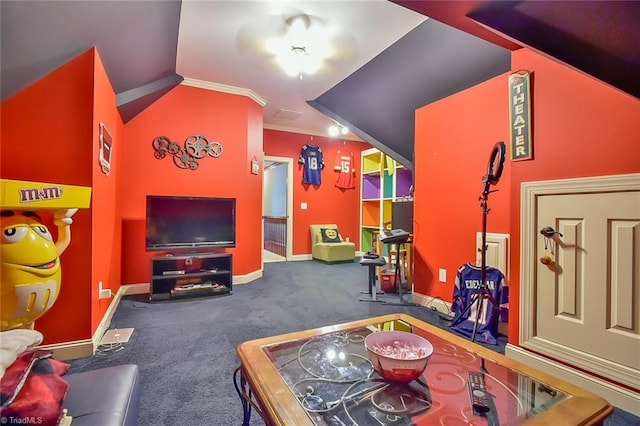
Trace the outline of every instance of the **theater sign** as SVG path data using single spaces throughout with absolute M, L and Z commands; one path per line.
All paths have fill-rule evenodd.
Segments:
M 510 146 L 511 160 L 527 160 L 533 158 L 533 149 L 531 131 L 532 124 L 531 119 L 530 76 L 530 72 L 525 70 L 521 70 L 514 73 L 509 76 L 509 107 L 510 129 Z

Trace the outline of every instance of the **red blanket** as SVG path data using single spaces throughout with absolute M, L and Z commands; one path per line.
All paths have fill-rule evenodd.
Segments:
M 36 350 L 23 353 L 16 360 L 6 371 L 0 382 L 0 399 L 1 405 L 0 416 L 7 424 L 25 424 L 58 425 L 64 416 L 62 405 L 69 386 L 67 382 L 60 377 L 69 369 L 69 365 L 53 359 L 50 351 Z

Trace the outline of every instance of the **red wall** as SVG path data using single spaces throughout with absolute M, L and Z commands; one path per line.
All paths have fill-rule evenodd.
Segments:
M 121 283 L 149 282 L 149 254 L 144 249 L 145 194 L 233 196 L 238 198 L 238 245 L 234 250 L 234 274 L 248 274 L 261 269 L 261 223 L 262 175 L 250 174 L 250 159 L 262 160 L 262 144 L 267 155 L 297 158 L 303 144 L 310 143 L 323 147 L 326 165 L 321 187 L 302 185 L 302 169 L 294 167 L 294 254 L 310 254 L 309 224 L 337 221 L 343 235 L 355 241 L 358 235 L 360 186 L 344 191 L 333 187 L 332 164 L 338 148 L 353 151 L 356 169 L 360 174 L 360 152 L 370 145 L 285 132 L 262 130 L 262 108 L 249 98 L 183 86 L 174 89 L 124 126 L 115 108 L 115 97 L 97 52 L 94 48 L 1 103 L 1 178 L 89 186 L 93 187 L 91 208 L 80 210 L 74 217 L 72 243 L 61 257 L 63 275 L 61 295 L 52 309 L 35 323 L 48 344 L 89 338 L 111 302 L 97 300 L 97 283 L 101 280 L 115 291 Z M 488 232 L 510 233 L 510 343 L 518 343 L 520 248 L 520 184 L 530 181 L 638 172 L 640 168 L 640 146 L 637 142 L 637 119 L 640 115 L 639 100 L 524 48 L 513 53 L 511 68 L 532 70 L 534 160 L 506 163 L 504 176 L 489 199 Z M 496 141 L 508 139 L 507 73 L 416 111 L 415 175 L 415 207 L 416 291 L 450 300 L 456 267 L 475 258 L 475 232 L 480 231 L 482 215 L 478 199 L 490 149 Z M 181 144 L 194 132 L 224 144 L 224 154 L 219 158 L 204 157 L 196 171 L 179 169 L 169 157 L 158 161 L 153 155 L 152 140 L 162 134 Z M 97 124 L 104 121 L 114 137 L 114 160 L 110 176 L 102 175 L 97 162 Z M 438 268 L 448 269 L 447 284 L 437 283 Z M 308 203 L 308 210 L 300 210 L 300 202 Z
M 479 199 L 483 189 L 482 179 L 486 172 L 490 154 L 495 142 L 507 140 L 508 120 L 503 122 L 499 117 L 508 117 L 508 93 L 505 77 L 499 77 L 431 104 L 418 110 L 416 116 L 414 217 L 415 254 L 414 259 L 415 291 L 451 301 L 455 276 L 459 266 L 467 262 L 474 263 L 476 258 L 476 232 L 482 231 L 482 211 Z M 491 188 L 499 191 L 489 195 L 487 204 L 490 210 L 487 216 L 487 232 L 509 233 L 509 182 L 510 168 L 506 166 L 499 184 Z M 441 283 L 438 279 L 439 268 L 447 269 L 447 283 Z
M 359 218 L 360 188 L 360 154 L 363 150 L 371 148 L 370 144 L 358 142 L 338 140 L 329 138 L 295 133 L 270 130 L 264 130 L 264 147 L 265 155 L 293 158 L 294 162 L 293 191 L 293 255 L 311 254 L 310 224 L 336 223 L 343 238 L 349 237 L 351 241 L 355 242 L 359 241 L 359 230 L 360 222 Z M 322 148 L 325 167 L 322 173 L 322 185 L 315 186 L 302 183 L 303 170 L 297 159 L 304 144 L 311 144 Z M 344 152 L 353 152 L 356 175 L 355 180 L 357 186 L 353 189 L 342 189 L 335 187 L 336 173 L 333 168 L 338 149 Z M 302 210 L 300 206 L 302 202 L 307 203 L 307 210 Z
M 510 288 L 509 343 L 518 344 L 520 249 L 520 183 L 556 179 L 640 172 L 640 146 L 637 134 L 637 121 L 640 116 L 640 101 L 600 82 L 526 49 L 520 49 L 512 54 L 512 70 L 526 69 L 533 72 L 532 82 L 533 160 L 513 162 L 507 160 L 503 177 L 496 187 L 500 191 L 489 196 L 488 231 L 510 233 Z M 508 141 L 508 118 L 507 73 L 418 110 L 416 117 L 416 188 L 415 192 L 416 218 L 416 291 L 451 300 L 455 266 L 474 259 L 474 232 L 481 230 L 481 213 L 477 199 L 481 191 L 481 179 L 491 147 L 498 140 Z M 446 285 L 437 282 L 437 268 L 447 267 L 449 273 Z
M 94 53 L 93 48 L 3 102 L 1 110 L 2 138 L 1 178 L 86 186 L 92 185 L 93 145 L 94 130 L 92 126 Z M 90 338 L 91 332 L 92 214 L 91 209 L 80 209 L 73 218 L 74 222 L 71 228 L 72 240 L 66 251 L 61 255 L 62 277 L 61 292 L 54 306 L 35 323 L 35 328 L 44 334 L 44 343 L 51 343 Z M 49 228 L 55 236 L 57 229 L 48 222 Z
M 92 220 L 91 238 L 92 246 L 92 276 L 90 288 L 91 293 L 91 330 L 95 332 L 113 299 L 98 299 L 99 281 L 103 281 L 103 288 L 109 288 L 115 293 L 121 285 L 121 229 L 119 193 L 121 170 L 121 160 L 124 155 L 123 144 L 123 123 L 116 106 L 116 96 L 98 53 L 96 49 L 94 59 L 95 68 L 94 81 L 94 106 L 92 126 L 93 133 L 92 142 Z M 99 125 L 102 121 L 113 138 L 112 159 L 109 175 L 104 174 L 99 164 Z
M 533 92 L 533 130 L 535 161 L 512 162 L 511 201 L 511 232 L 512 238 L 510 255 L 512 276 L 518 278 L 520 271 L 520 188 L 522 182 L 631 173 L 640 172 L 640 146 L 638 132 L 638 120 L 640 116 L 640 100 L 529 50 L 523 49 L 512 53 L 512 70 L 527 69 L 534 72 Z M 515 285 L 510 288 L 510 309 L 509 342 L 518 344 L 519 286 Z
M 234 254 L 233 263 L 233 275 L 242 275 L 261 270 L 261 223 L 262 175 L 251 175 L 250 163 L 253 156 L 262 163 L 262 108 L 248 97 L 240 96 L 180 85 L 172 90 L 125 125 L 123 143 L 119 146 L 122 151 L 122 184 L 119 191 L 122 213 L 122 280 L 124 284 L 149 282 L 151 256 L 158 253 L 145 251 L 146 194 L 167 195 L 237 197 L 236 227 L 237 247 L 228 251 Z M 196 170 L 182 169 L 175 165 L 171 155 L 161 159 L 155 159 L 152 143 L 157 136 L 166 136 L 183 147 L 187 137 L 195 134 L 204 135 L 211 141 L 220 142 L 223 146 L 223 153 L 219 158 L 207 157 L 198 160 L 199 166 Z

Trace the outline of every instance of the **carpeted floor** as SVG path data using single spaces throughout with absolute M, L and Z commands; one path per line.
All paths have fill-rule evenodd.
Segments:
M 236 347 L 244 341 L 396 312 L 404 312 L 443 328 L 447 322 L 440 314 L 427 307 L 397 306 L 360 302 L 360 290 L 367 290 L 367 268 L 354 263 L 328 265 L 314 261 L 265 263 L 264 277 L 247 284 L 233 286 L 233 294 L 226 296 L 149 303 L 147 295 L 128 296 L 123 299 L 117 309 L 110 328 L 135 328 L 131 339 L 125 344 L 111 348 L 103 347 L 94 357 L 72 360 L 70 373 L 133 362 L 140 366 L 142 380 L 141 389 L 140 425 L 240 425 L 242 421 L 242 407 L 233 385 L 233 372 L 239 365 Z M 616 409 L 616 414 L 604 423 L 608 426 L 640 424 L 635 417 Z M 500 337 L 498 346 L 487 346 L 504 354 L 505 337 Z M 263 425 L 262 421 L 254 414 L 250 425 Z M 383 295 L 384 300 L 397 301 L 397 296 Z

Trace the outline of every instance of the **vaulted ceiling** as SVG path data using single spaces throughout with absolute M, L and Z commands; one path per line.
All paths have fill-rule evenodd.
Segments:
M 91 47 L 96 45 L 117 96 L 117 106 L 125 123 L 178 84 L 189 84 L 247 95 L 265 104 L 264 127 L 322 135 L 333 120 L 350 126 L 353 136 L 366 140 L 406 164 L 412 166 L 414 109 L 510 70 L 510 51 L 525 46 L 562 62 L 636 98 L 640 96 L 640 1 L 390 1 L 380 0 L 358 1 L 144 1 L 59 1 L 53 0 L 31 1 L 4 0 L 0 3 L 1 73 L 2 101 Z M 318 73 L 301 80 L 285 76 L 262 46 L 262 40 L 278 35 L 285 20 L 296 14 L 306 14 L 312 21 L 334 30 L 329 39 L 335 52 Z

